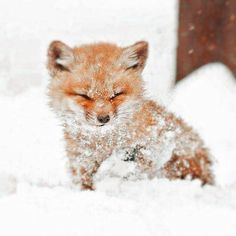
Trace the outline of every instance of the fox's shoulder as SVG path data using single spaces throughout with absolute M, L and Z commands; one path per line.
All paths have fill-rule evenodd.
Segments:
M 168 111 L 168 109 L 164 106 L 152 100 L 144 100 L 141 106 L 141 108 L 138 115 L 143 117 L 143 121 L 146 121 L 146 126 L 150 126 L 157 125 L 167 130 L 173 130 L 177 129 L 181 130 L 181 133 L 190 134 L 191 134 L 192 138 L 192 139 L 199 140 L 199 142 L 202 142 L 199 136 L 189 124 L 187 123 L 181 118 L 172 112 Z
M 177 127 L 178 126 L 188 127 L 184 121 L 176 115 L 168 110 L 165 106 L 162 105 L 155 101 L 151 100 L 143 100 L 138 111 L 136 113 L 135 119 L 141 119 L 142 121 L 146 121 L 145 123 L 150 125 L 154 125 L 160 122 L 164 122 L 167 126 L 171 124 L 173 124 Z
M 150 100 L 146 99 L 148 100 L 143 100 L 141 104 L 140 105 L 140 113 L 146 114 L 151 116 L 156 115 L 160 114 L 159 115 L 163 114 L 167 112 L 166 108 L 155 101 L 154 100 Z
M 139 121 L 139 123 L 148 126 L 152 125 L 151 126 L 156 124 L 157 116 L 161 116 L 164 115 L 165 111 L 165 108 L 156 102 L 152 100 L 143 100 L 139 103 L 139 107 L 134 114 L 134 121 Z

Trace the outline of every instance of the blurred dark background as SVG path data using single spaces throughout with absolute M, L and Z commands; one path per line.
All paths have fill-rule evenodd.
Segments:
M 179 19 L 178 38 L 177 61 L 177 66 L 176 81 L 180 80 L 193 71 L 201 66 L 211 62 L 221 62 L 228 66 L 236 76 L 236 0 L 195 0 L 191 1 L 187 0 L 179 0 Z

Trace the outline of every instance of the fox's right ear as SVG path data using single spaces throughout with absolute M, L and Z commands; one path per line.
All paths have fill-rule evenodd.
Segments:
M 124 50 L 121 58 L 121 62 L 126 65 L 126 70 L 132 70 L 140 72 L 144 69 L 147 57 L 148 57 L 148 43 L 145 41 L 140 41 L 128 47 L 124 48 Z
M 74 56 L 72 48 L 71 48 L 62 42 L 60 41 L 54 41 L 49 45 L 48 52 L 48 62 L 47 67 L 51 75 L 54 75 L 59 72 L 66 71 L 70 71 L 71 68 L 74 61 Z

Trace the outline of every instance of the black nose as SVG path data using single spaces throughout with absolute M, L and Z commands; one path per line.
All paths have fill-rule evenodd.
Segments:
M 104 124 L 108 122 L 110 119 L 109 115 L 105 115 L 107 116 L 98 116 L 97 118 L 99 122 Z

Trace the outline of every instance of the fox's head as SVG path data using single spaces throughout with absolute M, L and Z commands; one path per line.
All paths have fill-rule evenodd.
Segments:
M 127 118 L 134 102 L 140 100 L 143 94 L 143 81 L 141 75 L 144 68 L 148 53 L 148 43 L 144 41 L 138 42 L 131 46 L 123 48 L 112 44 L 104 43 L 100 43 L 87 45 L 83 45 L 79 47 L 71 48 L 65 44 L 59 41 L 53 41 L 50 45 L 48 51 L 48 68 L 51 78 L 49 89 L 49 93 L 52 107 L 57 111 L 62 112 L 69 112 L 78 117 L 81 121 L 93 126 L 102 126 L 112 122 L 117 119 Z

